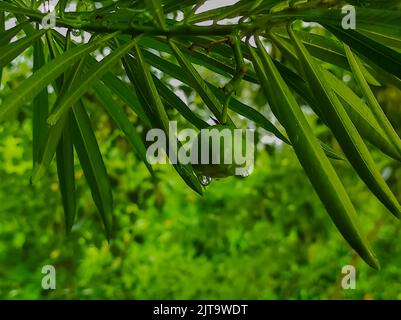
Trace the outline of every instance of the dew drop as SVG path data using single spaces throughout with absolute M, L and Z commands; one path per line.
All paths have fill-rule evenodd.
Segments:
M 71 31 L 72 35 L 76 37 L 80 36 L 81 34 L 81 30 L 77 29 L 75 29 Z
M 203 175 L 199 177 L 200 183 L 204 186 L 206 186 L 210 184 L 212 180 L 213 179 L 209 176 L 205 176 Z

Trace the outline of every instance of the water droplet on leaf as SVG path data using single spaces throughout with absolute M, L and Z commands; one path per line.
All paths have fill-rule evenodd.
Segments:
M 213 179 L 209 176 L 207 176 L 201 175 L 199 179 L 201 184 L 204 186 L 206 186 L 210 184 L 212 180 Z
M 76 37 L 80 36 L 81 34 L 81 30 L 77 29 L 75 29 L 71 31 L 72 35 Z

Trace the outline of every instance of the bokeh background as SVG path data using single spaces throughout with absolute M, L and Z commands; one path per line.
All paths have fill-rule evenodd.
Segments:
M 345 299 L 401 299 L 401 256 L 400 225 L 372 195 L 344 161 L 333 161 L 357 209 L 361 225 L 383 265 L 380 271 L 372 270 L 356 257 L 335 228 L 317 197 L 290 147 L 280 143 L 265 131 L 256 128 L 258 143 L 255 171 L 247 178 L 233 177 L 211 182 L 202 198 L 188 188 L 170 166 L 158 166 L 156 178 L 151 177 L 144 166 L 135 157 L 129 145 L 90 93 L 86 97 L 86 103 L 112 183 L 115 201 L 114 236 L 110 243 L 106 242 L 101 223 L 81 169 L 76 165 L 77 192 L 80 198 L 76 223 L 70 236 L 65 235 L 64 217 L 54 165 L 44 180 L 35 186 L 30 185 L 32 142 L 31 110 L 29 106 L 21 110 L 14 119 L 0 125 L 0 298 L 5 299 Z M 31 71 L 31 51 L 27 51 L 4 70 L 0 99 L 9 94 Z M 377 96 L 397 128 L 401 128 L 399 104 L 401 93 L 392 87 L 375 88 Z M 395 194 L 401 199 L 401 167 L 377 151 L 371 151 Z M 159 72 L 158 76 L 171 85 L 184 101 L 201 116 L 207 119 L 201 100 L 178 81 L 172 81 Z M 240 96 L 270 118 L 263 95 L 257 87 L 245 83 Z M 340 285 L 342 266 L 353 263 L 357 271 L 356 290 L 343 290 Z M 46 291 L 41 288 L 42 268 L 46 264 L 54 265 L 57 273 L 57 289 Z M 335 150 L 340 151 L 330 132 L 310 113 L 309 120 L 318 136 Z M 204 76 L 221 86 L 226 80 L 199 68 Z M 352 79 L 341 70 L 331 69 L 351 86 L 355 86 Z M 170 118 L 178 120 L 183 129 L 187 124 L 175 111 L 168 109 Z M 234 121 L 243 128 L 254 126 L 238 116 Z M 140 128 L 139 120 L 132 114 L 132 123 Z M 282 59 L 278 51 L 275 58 Z

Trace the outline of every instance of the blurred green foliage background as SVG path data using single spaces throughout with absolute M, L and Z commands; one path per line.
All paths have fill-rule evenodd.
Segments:
M 12 121 L 0 125 L 0 298 L 5 299 L 344 299 L 401 299 L 401 262 L 400 225 L 372 195 L 344 162 L 334 161 L 359 214 L 362 227 L 367 234 L 382 264 L 382 270 L 376 271 L 371 269 L 355 256 L 335 228 L 317 197 L 290 147 L 268 143 L 259 145 L 254 173 L 246 178 L 233 177 L 210 183 L 203 198 L 190 191 L 169 166 L 159 166 L 156 178 L 152 179 L 143 164 L 139 163 L 125 139 L 103 112 L 92 112 L 92 119 L 113 187 L 115 203 L 114 237 L 108 244 L 102 231 L 102 226 L 80 168 L 76 167 L 77 188 L 80 199 L 77 221 L 70 236 L 65 235 L 64 216 L 54 167 L 42 184 L 32 186 L 29 182 L 32 167 L 31 152 L 31 120 L 28 107 Z M 400 171 L 398 166 L 377 152 L 373 153 L 395 193 L 400 198 Z M 19 68 L 5 68 L 6 86 L 1 93 L 7 94 L 30 69 L 26 62 L 19 61 Z M 355 264 L 357 272 L 357 290 L 342 290 L 341 285 L 341 268 L 347 264 Z M 57 289 L 46 291 L 41 288 L 42 267 L 48 264 L 54 265 L 57 273 Z M 397 112 L 397 104 L 400 98 L 399 92 L 392 88 L 383 88 L 378 96 L 389 112 Z M 242 94 L 262 111 L 265 101 L 255 87 L 247 87 Z M 312 114 L 309 119 L 323 140 L 338 149 L 330 133 L 314 120 Z M 89 99 L 87 103 L 91 110 L 100 109 L 99 105 Z M 201 102 L 188 93 L 189 100 L 196 104 Z M 169 111 L 171 118 L 178 116 Z

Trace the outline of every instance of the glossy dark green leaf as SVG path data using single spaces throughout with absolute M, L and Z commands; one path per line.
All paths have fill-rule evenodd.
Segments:
M 288 140 L 272 122 L 255 109 L 232 97 L 229 104 L 229 108 L 233 111 L 253 121 L 267 131 L 272 133 L 281 140 L 286 143 L 290 143 Z M 149 52 L 145 51 L 144 55 L 147 61 L 155 67 L 188 85 L 191 86 L 191 83 L 186 75 L 181 71 L 180 67 L 169 62 Z M 205 81 L 207 85 L 217 98 L 218 98 L 222 104 L 225 98 L 223 90 Z M 336 153 L 328 146 L 322 143 L 322 146 L 328 156 L 331 158 L 339 160 L 344 158 L 342 156 Z M 299 81 L 303 81 L 300 77 Z M 281 65 L 280 71 L 283 67 Z
M 10 29 L 6 30 L 5 31 L 5 26 L 4 19 L 2 24 L 0 19 L 0 26 L 1 24 L 3 25 L 3 28 L 0 27 L 0 47 L 3 46 L 7 45 L 12 39 L 15 36 L 25 27 L 27 22 L 17 24 L 17 25 Z M 5 13 L 0 13 L 0 16 L 4 14 Z
M 387 34 L 401 34 L 401 26 L 399 22 L 401 19 L 401 12 L 396 10 L 374 9 L 364 8 L 359 6 L 355 7 L 356 11 L 357 30 L 379 30 Z M 341 8 L 334 8 L 326 9 L 328 8 L 316 9 L 295 10 L 284 12 L 278 12 L 271 15 L 270 19 L 270 23 L 281 21 L 287 21 L 295 19 L 301 19 L 308 22 L 317 22 L 325 25 L 329 25 L 337 28 L 341 28 L 344 15 L 342 12 Z M 344 30 L 344 32 L 353 31 L 352 29 Z
M 394 129 L 392 125 L 382 109 L 370 88 L 364 76 L 359 63 L 349 47 L 345 45 L 345 49 L 348 60 L 354 76 L 362 91 L 367 103 L 375 117 L 382 129 L 386 134 L 388 139 L 393 145 L 397 150 L 401 157 L 401 142 L 400 138 Z
M 311 55 L 321 60 L 340 67 L 347 70 L 350 70 L 346 55 L 342 44 L 340 41 L 324 36 L 302 31 L 297 31 L 296 33 Z M 280 34 L 281 39 L 277 38 L 274 34 L 270 34 L 272 40 L 278 45 L 280 49 L 285 48 L 284 50 L 292 51 L 287 45 L 287 40 L 290 37 L 280 29 L 281 33 Z M 366 80 L 371 84 L 376 86 L 380 86 L 380 84 L 370 73 L 362 63 L 361 65 L 361 70 L 363 73 Z M 368 65 L 367 68 L 372 69 Z
M 169 43 L 174 53 L 175 57 L 185 72 L 193 87 L 200 96 L 207 106 L 209 108 L 216 118 L 222 121 L 222 110 L 223 108 L 221 103 L 215 96 L 211 91 L 203 79 L 174 42 L 170 41 Z
M 177 96 L 160 80 L 155 76 L 153 76 L 153 80 L 159 93 L 163 99 L 163 101 L 171 107 L 176 109 L 183 117 L 191 123 L 197 128 L 200 129 L 208 127 L 209 125 L 192 112 L 186 104 Z
M 325 206 L 333 221 L 346 240 L 367 263 L 374 268 L 379 268 L 378 262 L 374 254 L 367 243 L 357 225 L 357 216 L 354 208 L 340 180 L 333 167 L 323 152 L 307 121 L 294 97 L 263 47 L 259 43 L 260 58 L 251 46 L 250 51 L 253 57 L 254 66 L 261 81 L 262 87 L 272 107 L 273 112 L 285 128 L 292 143 L 298 158 L 321 200 Z
M 134 150 L 138 156 L 144 163 L 147 167 L 149 171 L 153 174 L 152 166 L 148 163 L 146 156 L 146 148 L 139 134 L 135 129 L 133 125 L 129 120 L 123 109 L 115 102 L 108 87 L 101 82 L 96 82 L 93 86 L 96 95 L 103 106 L 110 115 L 114 121 L 118 126 L 124 133 L 131 144 L 133 146 Z
M 156 117 L 154 127 L 161 127 L 169 139 L 173 139 L 177 140 L 177 137 L 169 137 L 169 121 L 159 94 L 153 81 L 149 68 L 149 66 L 145 61 L 140 48 L 138 45 L 134 46 L 135 56 L 137 60 L 137 67 L 138 75 L 144 84 L 138 88 L 148 100 L 151 108 Z M 175 169 L 187 184 L 189 186 L 195 191 L 200 194 L 203 193 L 201 185 L 197 177 L 190 164 L 186 165 L 178 163 L 173 165 Z M 173 154 L 178 154 L 178 150 L 174 147 L 176 146 L 169 144 L 169 151 L 171 145 Z M 178 148 L 180 145 L 179 140 L 177 142 Z
M 72 108 L 73 112 L 72 131 L 73 143 L 86 179 L 91 191 L 93 199 L 101 216 L 107 238 L 110 239 L 111 236 L 112 226 L 113 200 L 111 188 L 106 168 L 103 161 L 95 135 L 91 126 L 90 120 L 86 112 L 82 103 L 79 102 Z
M 165 26 L 165 20 L 164 13 L 162 5 L 162 0 L 146 0 L 145 2 L 147 6 L 152 13 L 154 17 L 157 21 L 160 27 L 164 28 Z
M 33 142 L 32 146 L 33 152 L 33 159 L 34 163 L 39 162 L 42 154 L 46 136 L 47 130 L 47 126 L 46 121 L 48 113 L 49 106 L 48 99 L 48 91 L 46 86 L 37 94 L 33 100 L 33 114 L 32 123 L 33 135 L 32 133 Z M 33 50 L 33 72 L 35 72 L 42 67 L 45 63 L 44 50 L 42 41 L 39 39 L 34 43 Z
M 384 153 L 389 156 L 397 160 L 401 160 L 400 155 L 391 143 L 386 138 L 382 130 L 366 105 L 344 82 L 338 79 L 327 70 L 321 69 L 327 81 L 340 99 L 344 106 L 348 115 L 365 141 L 368 141 Z M 325 119 L 325 115 L 320 111 L 319 104 L 315 98 L 311 90 L 302 79 L 292 71 L 275 61 L 276 66 L 286 81 L 298 94 L 302 98 L 307 102 L 318 115 L 323 122 L 327 123 L 329 119 Z M 279 46 L 282 51 L 290 58 L 296 68 L 300 69 L 299 61 L 292 48 L 285 41 L 280 41 Z M 371 82 L 374 82 L 373 77 Z
M 1 45 L 1 39 L 5 38 L 5 34 L 4 36 L 5 30 L 5 14 L 4 12 L 0 12 L 0 47 Z M 0 87 L 1 87 L 3 71 L 3 69 L 4 68 L 0 67 Z M 4 43 L 7 44 L 9 40 Z
M 0 68 L 1 68 L 5 66 L 18 56 L 25 50 L 33 44 L 39 38 L 47 31 L 45 30 L 37 30 L 33 35 L 22 38 L 4 47 L 0 48 Z
M 341 146 L 343 151 L 359 176 L 382 203 L 398 218 L 401 213 L 401 207 L 396 198 L 384 180 L 374 162 L 366 146 L 354 125 L 347 114 L 343 106 L 326 80 L 319 66 L 313 59 L 295 34 L 291 28 L 287 28 L 292 39 L 307 79 L 321 109 L 321 113 L 324 114 L 334 135 Z
M 391 74 L 393 74 L 399 78 L 401 78 L 401 53 L 398 52 L 375 41 L 369 38 L 354 30 L 344 30 L 338 27 L 326 26 L 326 28 L 330 31 L 337 37 L 344 42 L 349 45 L 352 49 L 368 59 L 375 64 L 376 64 Z
M 70 89 L 68 91 L 54 108 L 51 114 L 48 119 L 48 123 L 53 126 L 67 110 L 90 88 L 94 81 L 98 80 L 116 64 L 135 44 L 135 40 L 134 40 L 118 48 L 106 57 L 100 62 L 94 65 L 87 70 L 83 75 L 79 75 L 79 81 L 74 82 Z
M 76 61 L 86 54 L 92 51 L 104 42 L 114 37 L 114 34 L 110 34 L 101 38 L 101 39 L 94 41 L 84 45 L 78 46 L 67 51 L 49 62 L 27 79 L 22 82 L 13 92 L 14 93 L 5 99 L 0 107 L 0 121 L 4 120 L 5 116 L 10 112 L 16 111 L 20 107 L 26 103 L 30 102 L 39 92 L 56 78 Z
M 132 87 L 130 87 L 123 81 L 111 73 L 109 72 L 104 75 L 101 80 L 110 89 L 123 101 L 136 113 L 141 120 L 145 122 L 146 125 L 150 125 L 150 121 L 148 117 L 142 107 Z
M 71 121 L 71 114 L 70 112 L 65 116 L 67 117 L 62 135 L 56 151 L 57 170 L 65 217 L 65 223 L 66 233 L 69 234 L 74 223 L 76 212 L 76 195 L 75 178 L 74 161 L 73 144 L 71 132 L 72 128 Z

